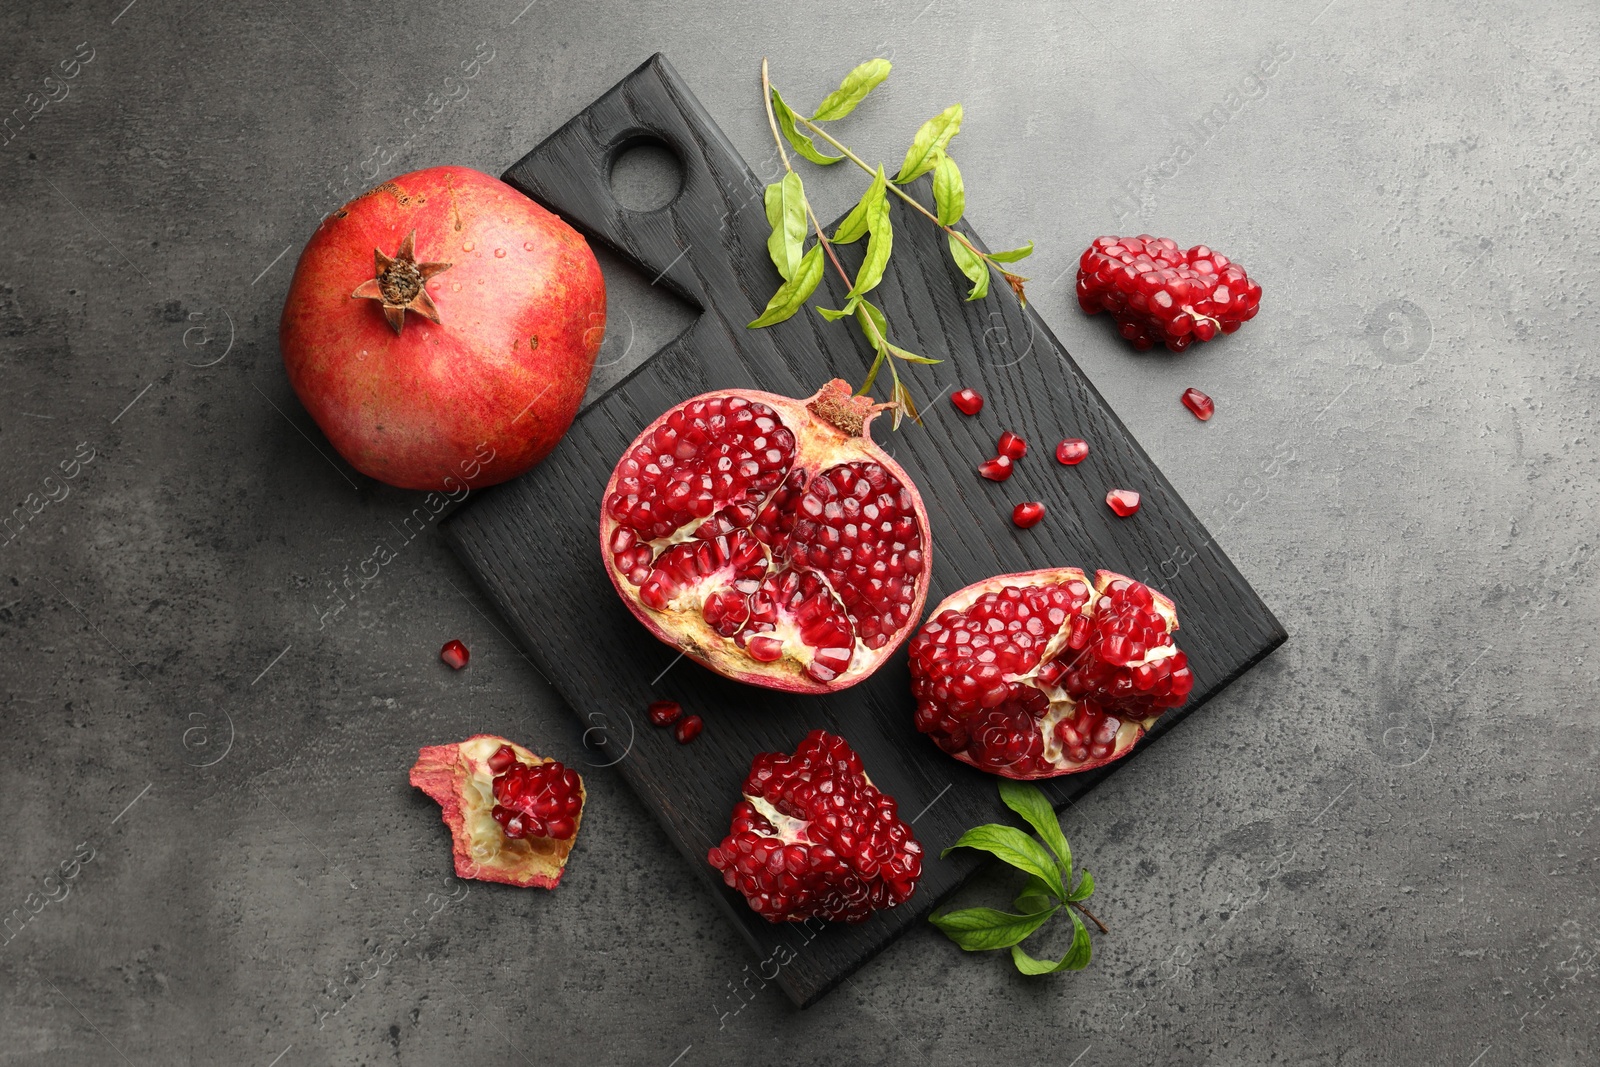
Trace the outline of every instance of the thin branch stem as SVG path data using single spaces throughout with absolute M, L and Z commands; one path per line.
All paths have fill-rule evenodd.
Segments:
M 967 237 L 952 226 L 945 225 L 921 203 L 891 181 L 886 183 L 888 189 L 947 233 L 956 238 L 978 257 L 993 266 L 1003 275 L 1009 277 L 1020 277 L 991 259 L 989 255 L 973 245 Z M 797 120 L 837 149 L 846 157 L 867 173 L 876 176 L 876 171 L 845 145 L 833 137 L 823 128 L 803 116 L 796 114 Z
M 1082 904 L 1078 902 L 1071 902 L 1072 906 L 1081 912 L 1096 924 L 1102 934 L 1109 934 L 1109 928 Z

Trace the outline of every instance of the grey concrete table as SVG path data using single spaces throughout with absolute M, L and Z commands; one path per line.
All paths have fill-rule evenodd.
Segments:
M 1594 444 L 1600 21 L 1591 5 L 1165 3 L 958 5 L 951 0 L 869 5 L 851 16 L 706 3 L 309 3 L 80 0 L 12 4 L 0 17 L 9 93 L 0 276 L 0 472 L 11 518 L 0 554 L 0 914 L 19 914 L 0 946 L 0 1062 L 22 1064 L 1035 1063 L 1579 1064 L 1600 1056 L 1600 916 Z M 1027 981 L 994 956 L 964 957 L 932 928 L 911 934 L 806 1013 L 750 977 L 749 956 L 615 772 L 591 768 L 584 836 L 562 889 L 548 895 L 453 881 L 435 807 L 402 780 L 417 747 L 479 731 L 506 732 L 581 763 L 578 730 L 432 531 L 324 629 L 318 613 L 414 499 L 363 480 L 333 455 L 285 384 L 274 329 L 295 256 L 321 214 L 380 177 L 446 161 L 498 172 L 653 51 L 664 50 L 752 162 L 769 153 L 755 72 L 764 53 L 792 98 L 814 102 L 849 65 L 876 52 L 895 61 L 892 80 L 850 123 L 852 142 L 887 158 L 932 110 L 961 99 L 968 123 L 958 142 L 975 225 L 997 245 L 1035 239 L 1035 304 L 1291 630 L 1290 643 L 1065 819 L 1110 928 L 1087 972 Z M 1134 354 L 1072 299 L 1075 258 L 1094 235 L 1132 231 L 1214 244 L 1265 283 L 1263 314 L 1240 334 L 1178 358 Z M 615 310 L 598 388 L 683 326 L 688 312 L 607 258 Z M 812 183 L 830 211 L 849 202 L 857 175 L 828 173 Z M 1217 417 L 1201 426 L 1176 404 L 1188 384 L 1216 397 Z M 472 646 L 472 667 L 453 675 L 435 657 L 450 636 Z M 961 895 L 989 903 L 1008 886 L 996 874 Z

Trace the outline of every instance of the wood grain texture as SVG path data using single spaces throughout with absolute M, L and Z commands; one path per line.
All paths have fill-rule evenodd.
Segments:
M 860 381 L 871 354 L 850 323 L 828 324 L 809 310 L 765 331 L 746 330 L 780 281 L 767 256 L 760 182 L 661 55 L 656 55 L 511 168 L 504 178 L 704 311 L 693 327 L 583 412 L 558 450 L 539 469 L 479 497 L 446 523 L 445 535 L 515 631 L 519 641 L 601 743 L 762 960 L 790 958 L 775 979 L 798 1005 L 811 1004 L 959 886 L 977 868 L 977 855 L 937 858 L 968 826 L 1007 818 L 991 778 L 951 759 L 914 731 L 904 649 L 866 682 L 831 697 L 792 696 L 737 685 L 701 668 L 651 637 L 618 600 L 603 570 L 597 533 L 602 491 L 615 461 L 646 423 L 688 395 L 744 385 L 802 397 L 833 376 Z M 946 362 L 906 374 L 925 406 L 925 425 L 877 431 L 920 488 L 934 530 L 931 605 L 964 584 L 995 574 L 1061 564 L 1110 569 L 1145 579 L 1175 598 L 1197 686 L 1188 706 L 1167 713 L 1131 756 L 1102 770 L 1045 783 L 1058 809 L 1123 767 L 1285 639 L 1285 632 L 1039 318 L 1002 287 L 982 302 L 964 303 L 967 282 L 950 262 L 942 233 L 895 201 L 895 255 L 876 297 L 903 346 Z M 788 750 L 819 725 L 849 738 L 878 786 L 896 797 L 928 852 L 924 880 L 912 902 L 859 925 L 810 929 L 766 924 L 719 880 L 704 854 L 722 838 L 752 756 L 761 751 Z M 646 213 L 627 212 L 612 199 L 608 172 L 617 155 L 642 139 L 663 140 L 684 162 L 684 187 L 671 205 Z M 687 748 L 647 724 L 644 707 L 666 697 L 706 717 L 705 734 Z M 1020 433 L 1034 449 L 1006 484 L 988 483 L 974 473 L 1002 428 Z M 978 417 L 963 418 L 942 398 L 959 383 L 980 389 L 988 403 Z M 1060 467 L 1049 452 L 1064 435 L 1088 438 L 1092 455 L 1077 468 Z M 1136 518 L 1117 519 L 1102 500 L 1113 486 L 1138 489 L 1145 501 Z M 1027 498 L 1044 501 L 1049 514 L 1042 526 L 1019 532 L 1008 520 L 1012 505 Z M 816 299 L 842 305 L 844 287 L 831 276 Z M 912 189 L 931 203 L 925 178 Z

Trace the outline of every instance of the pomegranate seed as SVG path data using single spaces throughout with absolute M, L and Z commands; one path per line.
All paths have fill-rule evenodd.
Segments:
M 1215 406 L 1213 400 L 1206 394 L 1192 387 L 1185 390 L 1181 397 L 1182 404 L 1192 412 L 1198 420 L 1205 421 L 1211 419 Z
M 1063 465 L 1076 465 L 1082 462 L 1089 453 L 1089 446 L 1085 440 L 1078 438 L 1067 438 L 1058 444 L 1055 451 L 1056 459 Z
M 1012 519 L 1015 525 L 1021 528 L 1030 528 L 1041 522 L 1045 515 L 1045 508 L 1043 504 L 1038 502 L 1024 502 L 1016 505 L 1012 514 Z
M 650 722 L 657 727 L 663 727 L 671 725 L 681 717 L 682 711 L 681 705 L 674 701 L 666 700 L 652 702 L 648 707 L 647 712 Z
M 489 769 L 496 775 L 501 774 L 519 760 L 510 745 L 501 745 L 489 758 L 487 762 Z
M 1009 457 L 1014 460 L 1019 460 L 1025 456 L 1028 447 L 1024 439 L 1010 431 L 1004 431 L 998 439 L 997 450 L 1000 455 Z
M 1003 454 L 978 465 L 978 471 L 984 478 L 995 481 L 1003 481 L 1009 478 L 1013 472 L 1013 459 Z
M 973 416 L 980 412 L 985 402 L 983 396 L 971 388 L 962 388 L 951 394 L 951 402 L 959 411 L 968 416 Z
M 1140 494 L 1136 491 L 1120 489 L 1113 489 L 1107 493 L 1106 502 L 1113 512 L 1121 517 L 1129 517 L 1139 510 L 1141 503 Z
M 440 653 L 440 658 L 453 669 L 459 670 L 467 666 L 470 656 L 467 648 L 460 640 L 451 640 L 442 647 Z
M 675 736 L 678 744 L 688 744 L 701 734 L 703 727 L 703 721 L 700 715 L 691 715 L 679 721 L 675 728 Z

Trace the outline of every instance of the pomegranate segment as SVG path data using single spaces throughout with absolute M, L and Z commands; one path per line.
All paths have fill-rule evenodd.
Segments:
M 770 922 L 798 922 L 816 918 L 826 921 L 862 922 L 878 910 L 895 907 L 910 898 L 922 873 L 922 848 L 909 825 L 898 816 L 896 801 L 878 790 L 867 777 L 860 759 L 842 737 L 813 729 L 792 754 L 764 753 L 756 756 L 743 787 L 744 799 L 734 807 L 729 834 L 707 853 L 710 864 L 722 873 L 725 884 L 741 892 L 752 909 Z
M 1111 572 L 1098 571 L 1092 587 L 1083 570 L 1057 568 L 991 578 L 963 589 L 941 603 L 910 644 L 910 662 L 916 726 L 946 752 L 981 769 L 1013 779 L 1045 778 L 1088 770 L 1124 756 L 1165 709 L 1182 705 L 1193 688 L 1194 677 L 1171 635 L 1179 626 L 1173 602 L 1141 583 Z
M 837 379 L 806 401 L 743 389 L 691 398 L 660 417 L 635 440 L 616 467 L 604 496 L 600 532 L 607 571 L 624 602 L 655 635 L 706 666 L 736 680 L 794 692 L 829 692 L 865 679 L 909 635 L 925 602 L 930 541 L 926 513 L 909 477 L 867 434 L 876 406 Z
M 952 393 L 951 402 L 959 411 L 968 416 L 973 416 L 979 413 L 984 405 L 984 397 L 972 388 L 961 388 Z
M 455 874 L 459 877 L 523 886 L 557 887 L 575 841 L 586 793 L 577 773 L 500 737 L 479 734 L 458 744 L 423 747 L 408 779 L 441 805 L 441 816 L 451 832 Z
M 1080 258 L 1076 292 L 1083 311 L 1092 315 L 1105 310 L 1118 322 L 1120 334 L 1142 352 L 1160 343 L 1179 353 L 1198 340 L 1204 343 L 1220 333 L 1231 333 L 1257 314 L 1262 290 L 1238 264 L 1200 244 L 1184 251 L 1171 239 L 1141 235 L 1137 237 L 1098 237 Z

